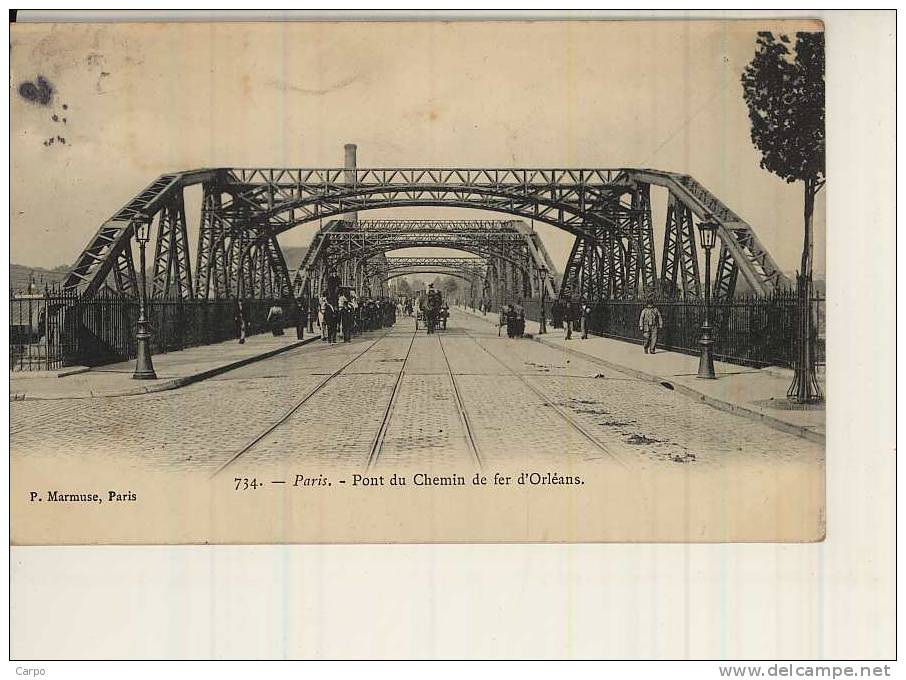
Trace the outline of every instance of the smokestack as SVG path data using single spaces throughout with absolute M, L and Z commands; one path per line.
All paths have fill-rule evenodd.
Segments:
M 357 145 L 349 143 L 344 145 L 344 153 L 345 182 L 351 184 L 355 181 L 355 176 Z M 354 222 L 358 220 L 357 212 L 344 214 L 344 219 Z

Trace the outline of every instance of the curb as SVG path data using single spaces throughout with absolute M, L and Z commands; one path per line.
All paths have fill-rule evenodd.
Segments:
M 78 365 L 46 371 L 10 371 L 11 376 L 15 376 L 19 380 L 55 378 L 63 378 L 88 372 L 92 370 L 91 367 Z
M 531 340 L 599 364 L 611 369 L 639 379 L 665 386 L 695 400 L 717 409 L 737 415 L 786 433 L 791 434 L 822 445 L 826 444 L 825 434 L 800 426 L 792 424 L 765 413 L 710 396 L 686 385 L 677 383 L 670 379 L 621 365 L 581 351 L 564 347 L 533 335 Z M 472 315 L 487 321 L 484 316 Z M 490 325 L 497 325 L 489 321 Z
M 134 396 L 172 390 L 187 386 L 221 374 L 280 354 L 300 347 L 315 341 L 320 336 L 314 335 L 312 337 L 272 350 L 198 373 L 183 377 L 169 380 L 144 387 L 138 387 L 125 391 L 107 394 L 93 394 L 78 396 L 67 394 L 53 394 L 41 396 L 30 396 L 26 393 L 10 393 L 10 402 L 19 401 L 26 401 L 79 399 Z

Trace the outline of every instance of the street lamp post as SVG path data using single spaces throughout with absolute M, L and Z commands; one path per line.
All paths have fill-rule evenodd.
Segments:
M 152 360 L 150 345 L 150 340 L 152 336 L 150 325 L 147 318 L 147 309 L 146 268 L 145 247 L 149 240 L 151 219 L 143 215 L 140 220 L 134 224 L 135 237 L 138 242 L 140 251 L 140 266 L 141 284 L 139 306 L 139 318 L 137 323 L 136 340 L 136 364 L 132 378 L 142 380 L 157 379 Z
M 546 310 L 545 306 L 546 290 L 546 281 L 547 269 L 546 265 L 542 264 L 539 267 L 539 277 L 541 286 L 540 297 L 540 309 L 539 334 L 547 334 L 546 323 Z
M 705 252 L 705 312 L 700 341 L 701 350 L 699 367 L 697 377 L 705 379 L 716 379 L 713 355 L 713 339 L 710 315 L 711 309 L 710 267 L 711 249 L 714 247 L 718 225 L 709 215 L 705 220 L 701 221 L 698 226 L 700 234 L 701 245 Z

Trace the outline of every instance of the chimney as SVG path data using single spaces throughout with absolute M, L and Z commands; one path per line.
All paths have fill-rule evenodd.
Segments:
M 356 159 L 357 145 L 349 143 L 344 145 L 344 167 L 346 171 L 344 179 L 346 183 L 353 183 L 355 180 Z M 354 222 L 358 220 L 357 212 L 345 213 L 343 219 Z

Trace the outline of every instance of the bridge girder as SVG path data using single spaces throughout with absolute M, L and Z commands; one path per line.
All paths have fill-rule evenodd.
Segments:
M 478 255 L 486 261 L 486 269 L 496 277 L 495 289 L 505 298 L 525 296 L 538 291 L 541 283 L 540 270 L 553 271 L 551 260 L 539 238 L 528 226 L 518 221 L 469 220 L 379 220 L 350 222 L 335 220 L 328 223 L 315 237 L 294 278 L 294 290 L 298 296 L 311 294 L 322 286 L 328 272 L 343 268 L 348 262 L 354 261 L 354 271 L 363 266 L 370 272 L 378 269 L 369 261 L 375 256 L 404 249 L 429 247 L 454 249 Z M 555 273 L 544 281 L 551 299 L 556 295 Z M 500 275 L 505 270 L 506 278 Z
M 471 257 L 467 258 L 447 257 L 385 257 L 382 267 L 371 270 L 372 276 L 399 269 L 421 268 L 430 271 L 434 268 L 446 270 L 457 270 L 469 275 L 482 275 L 487 267 L 486 261 L 482 258 Z
M 487 278 L 489 267 L 488 261 L 479 257 L 458 258 L 454 257 L 387 257 L 383 268 L 372 272 L 372 276 L 386 282 L 401 276 L 423 274 L 441 274 L 459 279 L 470 285 L 467 294 L 474 304 L 480 300 L 487 300 L 491 298 L 489 290 L 491 285 Z
M 692 297 L 701 289 L 694 238 L 695 218 L 717 220 L 720 249 L 714 284 L 716 297 L 732 297 L 739 273 L 755 293 L 767 293 L 790 284 L 749 225 L 689 175 L 646 169 L 348 169 L 249 169 L 211 168 L 161 175 L 102 225 L 75 263 L 63 286 L 90 297 L 107 285 L 128 296 L 137 292 L 132 246 L 136 223 L 158 221 L 152 293 L 204 297 L 293 293 L 276 236 L 297 225 L 330 216 L 390 207 L 431 206 L 474 208 L 538 220 L 567 231 L 577 237 L 558 290 L 564 296 L 582 295 L 592 299 L 636 296 L 660 287 Z M 203 185 L 202 212 L 194 278 L 188 256 L 183 193 L 187 186 Z M 667 189 L 669 207 L 660 277 L 657 272 L 651 215 L 651 185 Z M 524 241 L 536 262 L 546 261 L 536 235 Z M 397 219 L 395 228 L 384 224 L 385 233 L 412 227 Z M 444 228 L 436 224 L 420 227 L 424 232 L 445 233 Z M 511 228 L 504 237 L 518 241 Z

